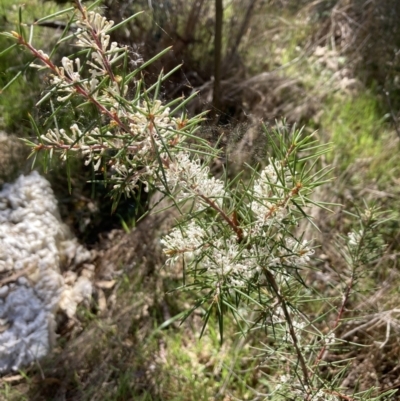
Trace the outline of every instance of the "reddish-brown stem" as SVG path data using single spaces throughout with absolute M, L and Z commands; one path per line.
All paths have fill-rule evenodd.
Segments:
M 351 277 L 350 281 L 346 288 L 338 314 L 333 325 L 332 330 L 333 332 L 337 328 L 344 313 L 344 310 L 350 296 L 354 281 L 354 273 Z M 323 358 L 327 348 L 327 344 L 324 344 L 317 356 L 314 366 L 313 372 L 315 372 Z M 338 393 L 334 393 L 339 397 L 345 400 L 351 401 L 354 399 Z M 315 373 L 312 373 L 311 380 L 312 379 Z M 309 395 L 306 399 L 308 401 L 309 399 Z
M 290 199 L 294 196 L 298 194 L 302 186 L 301 182 L 297 183 L 295 187 L 291 189 L 284 199 L 279 202 L 271 207 L 268 213 L 266 213 L 264 218 L 266 220 L 272 216 L 278 208 L 283 207 L 285 206 Z
M 116 82 L 116 80 L 110 64 L 109 63 L 107 57 L 106 57 L 101 45 L 101 41 L 99 40 L 99 36 L 95 30 L 90 26 L 88 26 L 90 29 L 90 33 L 96 44 L 98 50 L 101 56 L 108 75 L 113 82 Z M 86 21 L 87 19 L 86 11 L 79 0 L 75 0 L 76 5 L 82 16 Z
M 214 201 L 203 194 L 194 186 L 190 184 L 190 189 L 200 198 L 219 214 L 227 223 L 231 227 L 235 233 L 237 237 L 239 244 L 243 239 L 243 231 L 239 225 L 238 226 L 237 220 L 235 216 L 231 219 Z M 167 159 L 162 162 L 167 169 L 171 162 Z
M 243 239 L 243 230 L 237 225 L 233 219 L 230 219 L 228 215 L 212 200 L 202 194 L 194 188 L 192 187 L 191 189 L 196 192 L 199 197 L 204 200 L 207 204 L 221 215 L 221 216 L 228 224 L 233 230 L 238 238 L 238 242 L 241 242 Z
M 290 314 L 287 307 L 286 301 L 280 292 L 279 287 L 273 275 L 268 269 L 269 268 L 264 267 L 263 270 L 268 282 L 272 287 L 273 290 L 276 295 L 281 306 L 287 323 L 289 328 L 289 333 L 292 339 L 296 352 L 301 369 L 303 374 L 304 384 L 309 387 L 310 381 L 307 366 L 304 358 L 298 345 L 298 341 L 292 321 Z
M 296 144 L 294 143 L 292 143 L 287 151 L 285 156 L 283 160 L 282 159 L 281 164 L 283 167 L 287 166 L 289 158 L 289 157 L 294 150 L 295 150 L 296 146 Z
M 343 296 L 343 298 L 338 314 L 333 325 L 332 330 L 333 331 L 337 328 L 342 317 L 344 313 L 344 310 L 350 296 L 350 292 L 351 292 L 354 281 L 354 277 L 352 274 L 352 276 L 349 283 Z M 325 353 L 327 347 L 326 343 L 320 351 L 317 357 L 315 362 L 314 367 L 317 368 L 323 357 Z
M 356 400 L 354 398 L 340 393 L 335 391 L 330 392 L 328 393 L 331 394 L 340 398 L 347 401 L 352 401 Z
M 67 83 L 73 86 L 78 93 L 96 106 L 97 109 L 103 114 L 107 115 L 111 120 L 115 121 L 120 128 L 126 132 L 130 131 L 120 119 L 117 114 L 110 111 L 100 103 L 82 87 L 79 83 L 74 81 L 70 78 L 60 73 L 60 69 L 55 65 L 51 61 L 49 58 L 44 56 L 30 44 L 24 40 L 22 36 L 18 35 L 18 42 L 22 45 L 26 47 L 34 56 L 42 61 L 50 70 Z

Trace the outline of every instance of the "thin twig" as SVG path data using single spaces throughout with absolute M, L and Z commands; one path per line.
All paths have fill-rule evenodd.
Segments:
M 394 113 L 390 98 L 390 93 L 387 91 L 385 91 L 385 93 L 388 104 L 390 110 L 390 114 L 394 124 L 397 135 L 399 138 L 400 140 L 400 130 L 398 126 L 398 122 L 396 117 Z
M 293 324 L 290 314 L 287 307 L 286 301 L 280 292 L 279 287 L 272 273 L 264 266 L 263 270 L 269 284 L 271 284 L 272 288 L 274 291 L 282 308 L 287 323 L 289 328 L 289 333 L 292 339 L 297 355 L 299 363 L 303 373 L 304 385 L 310 387 L 310 381 L 307 366 L 303 355 L 298 345 L 298 341 Z
M 347 286 L 345 292 L 343 296 L 342 301 L 339 312 L 333 325 L 332 330 L 333 331 L 337 328 L 342 317 L 344 312 L 344 310 L 350 296 L 351 291 L 354 283 L 354 273 L 351 277 L 350 282 Z M 317 368 L 323 357 L 327 348 L 327 344 L 324 344 L 324 345 L 321 349 L 317 357 L 315 362 L 314 367 Z

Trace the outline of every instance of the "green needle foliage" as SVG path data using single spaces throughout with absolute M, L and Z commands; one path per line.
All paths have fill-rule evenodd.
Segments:
M 91 164 L 102 181 L 109 185 L 115 208 L 122 196 L 132 197 L 139 191 L 161 191 L 181 214 L 180 223 L 161 240 L 167 260 L 165 265 L 182 264 L 184 278 L 181 290 L 195 291 L 197 296 L 186 316 L 196 309 L 202 310 L 204 321 L 201 336 L 214 313 L 219 323 L 220 341 L 224 339 L 224 320 L 235 319 L 243 336 L 247 331 L 264 330 L 267 340 L 260 349 L 260 357 L 269 363 L 268 389 L 265 399 L 284 400 L 341 400 L 382 399 L 385 395 L 371 391 L 360 394 L 343 394 L 339 384 L 347 361 L 338 361 L 333 376 L 323 374 L 327 351 L 340 349 L 341 341 L 335 334 L 359 272 L 383 246 L 375 229 L 381 218 L 374 208 L 359 215 L 360 229 L 340 238 L 341 248 L 350 269 L 350 281 L 344 286 L 343 299 L 333 326 L 322 332 L 316 320 L 308 319 L 302 308 L 310 296 L 303 275 L 310 267 L 314 252 L 313 245 L 297 229 L 302 219 L 314 224 L 309 214 L 310 208 L 330 206 L 315 199 L 314 190 L 329 180 L 330 168 L 319 168 L 319 158 L 329 151 L 329 146 L 319 144 L 314 137 L 295 127 L 289 129 L 282 123 L 274 130 L 264 129 L 271 151 L 265 167 L 248 166 L 250 177 L 242 180 L 240 175 L 230 180 L 226 171 L 219 177 L 212 176 L 210 167 L 220 151 L 195 135 L 204 115 L 189 118 L 185 113 L 185 105 L 190 99 L 179 98 L 165 105 L 159 99 L 160 88 L 168 75 L 160 74 L 156 83 L 147 89 L 141 75 L 144 68 L 161 57 L 168 49 L 145 63 L 137 56 L 133 59 L 129 49 L 110 41 L 109 33 L 118 27 L 93 10 L 95 5 L 86 8 L 77 0 L 75 6 L 53 16 L 67 16 L 68 23 L 58 42 L 72 40 L 78 52 L 62 58 L 60 66 L 54 63 L 51 56 L 36 48 L 20 24 L 18 31 L 5 34 L 30 52 L 37 59 L 30 66 L 47 70 L 50 75 L 49 86 L 38 104 L 50 103 L 53 111 L 47 122 L 53 126 L 44 132 L 32 118 L 38 141 L 26 141 L 34 158 L 40 152 L 45 153 L 47 163 L 56 155 L 68 164 L 74 155 L 81 154 L 85 164 Z M 71 113 L 73 124 L 61 127 L 60 113 Z M 329 302 L 313 292 L 314 302 Z

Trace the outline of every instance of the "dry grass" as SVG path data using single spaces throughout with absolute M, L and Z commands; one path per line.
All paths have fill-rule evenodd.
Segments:
M 146 217 L 130 234 L 111 230 L 97 246 L 97 278 L 104 281 L 116 279 L 118 284 L 110 289 L 99 288 L 90 311 L 82 308 L 74 325 L 60 325 L 61 336 L 53 355 L 20 375 L 7 375 L 2 380 L 3 398 L 9 400 L 25 399 L 34 400 L 198 400 L 221 399 L 230 392 L 240 398 L 253 398 L 266 391 L 260 368 L 254 360 L 246 342 L 236 342 L 233 326 L 226 344 L 219 350 L 217 335 L 211 329 L 201 344 L 197 341 L 202 315 L 196 314 L 181 327 L 175 320 L 162 330 L 156 329 L 185 309 L 191 302 L 190 295 L 178 295 L 169 292 L 179 281 L 181 271 L 164 271 L 159 239 L 173 224 L 175 216 L 167 212 Z M 254 13 L 252 25 L 266 31 L 247 30 L 243 37 L 243 45 L 222 83 L 223 114 L 229 123 L 224 127 L 204 128 L 204 135 L 214 139 L 222 134 L 227 157 L 235 170 L 240 171 L 245 163 L 265 162 L 266 145 L 259 130 L 259 119 L 269 122 L 287 115 L 289 122 L 302 121 L 320 129 L 318 134 L 323 142 L 337 138 L 334 153 L 321 163 L 337 165 L 333 175 L 337 178 L 316 193 L 319 200 L 342 204 L 346 210 L 361 205 L 363 197 L 388 209 L 398 210 L 399 184 L 396 157 L 398 142 L 392 129 L 382 122 L 382 112 L 373 115 L 373 121 L 358 128 L 362 108 L 368 109 L 370 98 L 357 109 L 357 101 L 366 91 L 358 78 L 355 87 L 343 87 L 343 81 L 357 78 L 359 63 L 366 55 L 366 32 L 373 28 L 376 2 L 371 1 L 363 14 L 355 14 L 357 1 L 339 0 L 328 11 L 322 8 L 327 2 L 309 2 L 299 10 L 283 9 L 283 16 L 269 19 L 267 28 L 259 23 L 265 19 L 265 10 Z M 389 246 L 385 255 L 376 263 L 366 267 L 348 304 L 337 337 L 343 340 L 342 346 L 325 356 L 327 377 L 333 377 L 337 370 L 332 364 L 344 357 L 351 358 L 339 384 L 349 391 L 375 386 L 380 390 L 400 388 L 398 283 L 399 227 L 398 219 L 385 225 L 384 236 Z M 134 27 L 133 33 L 141 38 L 133 40 L 151 54 L 173 42 L 180 46 L 164 63 L 166 70 L 194 53 L 180 74 L 167 84 L 165 97 L 200 89 L 200 97 L 191 107 L 192 113 L 209 105 L 212 97 L 212 73 L 210 69 L 208 25 L 212 9 L 204 3 L 200 11 L 185 1 L 187 14 L 174 14 L 166 27 L 151 18 Z M 353 224 L 338 206 L 333 214 L 315 210 L 310 211 L 321 233 L 300 227 L 307 238 L 315 238 L 320 247 L 317 252 L 316 269 L 305 278 L 319 293 L 332 298 L 333 309 L 321 320 L 321 328 L 329 328 L 336 316 L 348 269 L 333 244 L 337 233 L 347 234 Z M 25 156 L 13 138 L 1 136 L 2 152 L 0 169 L 9 179 L 25 162 L 14 164 L 15 159 L 22 161 Z M 309 306 L 308 315 L 317 317 L 327 312 L 318 303 Z M 193 20 L 201 26 L 199 37 L 191 37 L 187 28 Z M 351 118 L 344 114 L 345 99 L 356 112 Z M 308 17 L 318 18 L 314 32 L 306 22 Z M 128 2 L 121 7 L 110 8 L 110 12 L 123 12 Z M 86 207 L 89 201 L 87 196 L 83 204 L 76 201 L 77 209 Z M 248 342 L 256 344 L 259 339 L 251 337 Z M 238 24 L 231 27 L 231 32 L 238 32 Z M 348 57 L 344 65 L 340 59 L 344 55 Z M 338 105 L 330 117 L 332 104 Z M 158 33 L 160 41 L 150 39 Z M 71 214 L 66 206 L 63 215 Z M 275 2 L 278 11 L 282 2 Z M 241 351 L 234 355 L 236 345 Z M 253 51 L 252 43 L 259 43 Z

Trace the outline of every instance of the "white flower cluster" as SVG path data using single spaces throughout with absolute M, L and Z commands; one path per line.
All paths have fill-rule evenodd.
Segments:
M 92 48 L 97 51 L 106 52 L 109 44 L 110 36 L 106 34 L 114 25 L 114 21 L 109 21 L 103 16 L 95 12 L 91 11 L 87 13 L 86 18 L 79 19 L 77 22 L 79 28 L 77 34 L 78 40 L 77 45 L 81 47 L 88 48 Z M 92 40 L 97 37 L 97 41 Z
M 297 377 L 291 377 L 288 374 L 280 376 L 279 381 L 275 387 L 274 392 L 280 395 L 285 400 L 289 399 L 298 400 L 323 401 L 339 401 L 339 397 L 335 395 L 321 389 L 315 392 L 310 392 L 308 387 L 300 384 Z
M 271 322 L 273 325 L 275 331 L 281 330 L 283 335 L 282 338 L 284 342 L 293 344 L 293 339 L 290 333 L 289 323 L 287 321 L 282 307 L 278 306 L 274 311 L 271 317 Z M 300 346 L 302 341 L 303 333 L 307 324 L 303 321 L 299 320 L 299 317 L 294 314 L 295 313 L 290 313 L 291 317 L 291 324 L 296 336 L 297 341 Z
M 254 257 L 249 250 L 238 245 L 235 238 L 224 240 L 219 238 L 212 244 L 203 263 L 210 276 L 213 276 L 217 280 L 227 279 L 230 284 L 237 287 L 243 287 L 250 280 L 261 270 L 259 266 L 254 263 Z
M 352 231 L 348 233 L 348 245 L 352 248 L 358 248 L 360 245 L 360 243 L 364 235 L 363 229 L 358 231 Z
M 86 63 L 78 57 L 73 58 L 63 57 L 60 66 L 53 64 L 48 55 L 36 49 L 15 32 L 15 36 L 51 71 L 51 90 L 40 102 L 44 101 L 49 96 L 56 93 L 58 101 L 66 102 L 75 96 L 82 105 L 92 104 L 99 112 L 99 124 L 86 126 L 87 119 L 83 119 L 67 128 L 53 127 L 40 136 L 40 145 L 31 144 L 35 151 L 44 150 L 49 151 L 50 159 L 55 151 L 59 153 L 62 160 L 66 161 L 70 152 L 80 152 L 85 158 L 85 164 L 93 164 L 94 171 L 99 171 L 102 165 L 107 180 L 113 184 L 112 195 L 117 194 L 116 199 L 123 193 L 128 197 L 136 190 L 140 182 L 147 188 L 157 180 L 161 164 L 167 166 L 172 154 L 177 152 L 179 146 L 187 137 L 183 134 L 192 132 L 191 124 L 185 125 L 190 120 L 171 117 L 169 107 L 150 95 L 151 89 L 141 88 L 142 80 L 134 81 L 135 71 L 119 76 L 115 70 L 116 63 L 128 56 L 128 47 L 119 47 L 116 42 L 110 43 L 110 30 L 114 27 L 114 22 L 93 11 L 89 11 L 77 2 L 76 23 L 78 27 L 75 37 L 75 45 L 84 49 L 80 53 L 86 57 Z M 133 99 L 127 99 L 128 84 L 136 85 L 137 92 Z M 136 61 L 140 62 L 139 56 L 135 54 Z M 130 59 L 133 52 L 129 52 Z
M 157 100 L 122 102 L 121 98 L 126 95 L 128 87 L 121 83 L 121 77 L 114 75 L 113 65 L 127 49 L 118 47 L 114 41 L 110 46 L 108 31 L 113 25 L 113 21 L 108 21 L 99 14 L 90 11 L 85 17 L 78 19 L 77 45 L 91 50 L 91 60 L 86 63 L 89 67 L 89 78 L 83 78 L 86 65 L 82 65 L 79 58 L 72 60 L 66 57 L 62 58 L 62 67 L 54 67 L 52 82 L 58 94 L 58 101 L 64 102 L 76 95 L 89 102 L 94 103 L 100 113 L 108 118 L 110 124 L 88 129 L 74 124 L 68 129 L 50 129 L 40 137 L 43 147 L 52 153 L 54 149 L 58 150 L 62 159 L 66 160 L 69 151 L 78 151 L 85 156 L 85 164 L 92 163 L 95 171 L 99 170 L 105 154 L 109 160 L 116 153 L 119 157 L 109 161 L 109 179 L 114 182 L 114 190 L 124 192 L 128 197 L 134 192 L 140 180 L 146 185 L 154 179 L 159 162 L 159 157 L 165 156 L 165 147 L 174 148 L 186 138 L 178 132 L 179 120 L 170 116 L 170 109 Z M 105 76 L 109 77 L 108 83 L 100 87 L 100 81 Z
M 66 57 L 62 57 L 62 63 L 63 67 L 58 68 L 58 75 L 54 75 L 51 81 L 53 85 L 57 86 L 57 91 L 63 94 L 63 96 L 58 96 L 57 101 L 64 102 L 71 98 L 71 96 L 77 92 L 75 84 L 81 82 L 80 72 L 79 74 L 80 66 L 80 60 L 77 58 L 75 62 L 77 69 L 75 72 L 74 68 L 74 62 Z M 98 80 L 94 80 L 96 81 L 90 84 L 94 91 L 98 84 Z
M 329 332 L 324 338 L 324 343 L 327 345 L 332 345 L 336 343 L 336 336 L 334 332 Z
M 209 167 L 203 165 L 199 159 L 191 159 L 189 153 L 181 152 L 176 154 L 174 160 L 169 162 L 168 168 L 166 170 L 167 183 L 171 191 L 178 188 L 178 199 L 194 198 L 199 207 L 205 204 L 205 199 L 215 201 L 218 206 L 221 206 L 225 191 L 224 185 L 223 181 L 219 180 L 214 177 L 210 177 L 209 171 Z
M 187 259 L 192 259 L 204 245 L 204 242 L 207 235 L 205 231 L 194 222 L 190 222 L 183 231 L 178 227 L 174 228 L 169 235 L 167 235 L 160 241 L 165 248 L 164 252 L 170 257 L 167 263 L 169 264 L 177 260 L 181 254 L 185 254 Z
M 270 157 L 269 164 L 261 171 L 259 178 L 255 181 L 253 189 L 254 193 L 254 198 L 251 203 L 250 207 L 256 217 L 257 221 L 256 227 L 260 232 L 263 227 L 268 227 L 281 222 L 288 214 L 288 206 L 291 193 L 286 191 L 287 186 L 293 184 L 290 181 L 291 176 L 289 170 L 278 161 Z
M 201 264 L 202 268 L 207 270 L 208 276 L 217 283 L 225 281 L 236 287 L 244 286 L 260 269 L 254 262 L 254 258 L 249 250 L 237 244 L 235 238 L 225 240 L 222 238 L 216 238 L 214 233 L 206 231 L 194 222 L 190 222 L 187 226 L 174 228 L 171 233 L 163 238 L 161 242 L 164 247 L 164 253 L 169 257 L 167 264 L 174 263 L 180 256 L 184 256 L 187 261 L 193 261 L 197 256 L 201 257 Z
M 199 159 L 191 159 L 187 153 L 182 152 L 174 155 L 174 160 L 169 162 L 166 172 L 167 182 L 171 190 L 178 189 L 176 197 L 180 199 L 194 198 L 197 211 L 205 207 L 216 210 L 220 215 L 224 213 L 225 221 L 222 226 L 213 223 L 209 229 L 205 229 L 195 222 L 182 224 L 162 239 L 165 254 L 169 257 L 167 263 L 173 263 L 182 256 L 195 265 L 199 263 L 216 284 L 225 281 L 235 286 L 242 287 L 252 280 L 257 280 L 263 268 L 271 269 L 278 267 L 299 269 L 307 264 L 314 252 L 308 241 L 300 241 L 290 235 L 282 236 L 281 231 L 285 225 L 281 220 L 291 212 L 289 204 L 291 199 L 297 195 L 297 190 L 284 188 L 287 185 L 292 184 L 293 180 L 287 168 L 282 167 L 281 163 L 270 158 L 270 165 L 263 170 L 250 191 L 252 201 L 247 204 L 247 215 L 253 215 L 252 222 L 243 229 L 224 212 L 222 199 L 227 199 L 228 205 L 232 203 L 223 181 L 210 177 L 208 167 L 203 166 Z M 225 224 L 229 220 L 231 224 Z
M 286 238 L 284 244 L 279 244 L 276 249 L 273 255 L 270 255 L 269 262 L 269 266 L 275 267 L 279 266 L 294 267 L 301 267 L 306 265 L 310 260 L 310 256 L 314 255 L 314 250 L 309 247 L 309 241 L 303 241 L 301 242 L 292 238 Z
M 263 266 L 268 268 L 278 266 L 299 268 L 306 265 L 314 251 L 308 247 L 306 242 L 300 243 L 293 239 L 287 240 L 286 244 L 292 248 L 278 246 L 272 251 L 267 247 L 258 246 L 256 250 L 244 244 L 239 244 L 236 237 L 224 238 L 224 234 L 219 232 L 207 232 L 194 222 L 190 222 L 187 226 L 183 225 L 173 229 L 171 233 L 163 238 L 161 242 L 164 248 L 164 253 L 168 256 L 167 264 L 175 263 L 182 255 L 187 262 L 196 262 L 201 260 L 201 267 L 207 270 L 207 275 L 216 282 L 226 281 L 234 286 L 241 287 L 250 281 L 258 278 Z
M 128 197 L 137 187 L 139 180 L 147 186 L 149 181 L 156 179 L 156 174 L 159 164 L 159 157 L 165 159 L 167 156 L 164 151 L 166 146 L 170 146 L 172 151 L 174 147 L 183 141 L 184 137 L 177 132 L 177 127 L 178 123 L 177 119 L 170 117 L 170 109 L 163 106 L 161 101 L 156 100 L 151 104 L 144 103 L 136 107 L 136 112 L 131 112 L 124 108 L 120 108 L 117 113 L 120 118 L 129 121 L 129 133 L 125 138 L 126 147 L 125 158 L 122 157 L 115 161 L 112 170 L 112 180 L 115 181 L 114 187 L 115 191 L 121 189 Z M 115 149 L 123 147 L 118 143 L 113 144 Z
M 84 91 L 88 97 L 97 98 L 99 94 L 97 89 L 100 82 L 101 77 L 112 74 L 111 66 L 119 59 L 119 54 L 127 50 L 123 48 L 119 48 L 117 42 L 110 43 L 110 36 L 106 34 L 113 26 L 115 22 L 106 20 L 106 18 L 95 12 L 89 12 L 82 18 L 77 20 L 77 24 L 79 28 L 76 35 L 77 39 L 76 45 L 80 47 L 91 49 L 91 61 L 88 61 L 90 77 L 83 79 L 81 75 L 81 62 L 79 58 L 72 60 L 66 57 L 62 57 L 62 67 L 57 69 L 57 73 L 53 75 L 52 84 L 58 87 L 58 92 L 65 92 L 66 95 L 58 97 L 58 101 L 63 102 L 69 99 L 73 94 Z M 119 86 L 116 83 L 116 78 L 112 75 L 112 91 L 120 94 Z
M 333 394 L 330 394 L 328 391 L 318 390 L 316 394 L 314 394 L 311 398 L 312 401 L 339 401 L 340 399 L 339 397 Z
M 73 264 L 81 264 L 90 259 L 90 253 L 77 244 L 76 240 L 72 239 L 65 225 L 61 223 L 55 199 L 49 183 L 35 171 L 28 176 L 22 176 L 13 184 L 5 184 L 0 194 L 0 372 L 15 370 L 46 355 L 51 348 L 55 325 L 55 313 L 59 307 L 71 318 L 74 314 L 78 303 L 91 296 L 92 288 L 89 265 L 82 276 L 66 283 L 60 271 L 61 259 L 67 259 Z

